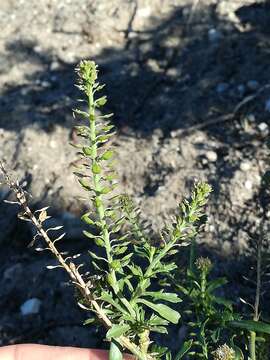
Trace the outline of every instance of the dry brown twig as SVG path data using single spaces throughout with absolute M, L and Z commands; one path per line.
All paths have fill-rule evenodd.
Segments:
M 237 104 L 232 112 L 228 114 L 222 115 L 216 118 L 210 119 L 204 122 L 195 125 L 185 129 L 181 129 L 174 131 L 172 136 L 175 137 L 183 135 L 187 135 L 192 133 L 197 130 L 200 130 L 211 125 L 214 125 L 220 123 L 234 120 L 236 116 L 239 112 L 243 106 L 249 103 L 259 96 L 262 92 L 270 88 L 270 84 L 267 84 L 263 86 L 254 94 L 246 96 L 244 99 Z

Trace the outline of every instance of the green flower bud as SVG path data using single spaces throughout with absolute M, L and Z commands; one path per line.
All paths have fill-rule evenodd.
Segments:
M 195 264 L 198 270 L 200 270 L 202 272 L 206 273 L 210 272 L 211 269 L 213 265 L 212 264 L 211 260 L 207 257 L 200 257 L 196 260 Z

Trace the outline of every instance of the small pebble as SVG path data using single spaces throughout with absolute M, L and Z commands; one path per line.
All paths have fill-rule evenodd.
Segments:
M 255 80 L 249 80 L 247 83 L 247 85 L 248 89 L 254 91 L 258 90 L 259 86 L 259 82 Z
M 240 164 L 240 168 L 242 171 L 246 171 L 250 170 L 251 166 L 252 165 L 248 162 L 243 162 Z
M 50 69 L 51 71 L 55 71 L 60 69 L 60 63 L 57 61 L 53 61 L 50 65 Z
M 229 84 L 227 83 L 219 83 L 216 87 L 216 92 L 220 94 L 221 94 L 228 90 L 229 88 Z
M 251 190 L 253 186 L 253 184 L 251 180 L 246 180 L 244 185 L 247 190 Z
M 268 132 L 268 125 L 264 122 L 263 122 L 258 125 L 258 129 L 263 133 Z
M 208 160 L 208 161 L 212 162 L 216 162 L 218 157 L 216 152 L 212 151 L 207 151 L 205 155 Z
M 219 41 L 222 37 L 222 35 L 220 31 L 214 28 L 210 28 L 212 29 L 209 29 L 208 34 L 208 40 L 213 43 L 215 43 Z
M 150 16 L 151 14 L 151 8 L 150 6 L 148 7 L 144 7 L 138 10 L 137 12 L 137 16 L 142 18 L 146 18 Z
M 44 88 L 47 88 L 51 86 L 50 82 L 46 81 L 41 81 L 40 85 Z
M 39 54 L 43 53 L 43 49 L 40 45 L 36 45 L 33 49 L 34 52 L 38 54 Z
M 41 302 L 39 299 L 35 298 L 31 298 L 23 303 L 20 308 L 21 314 L 24 316 L 34 314 L 40 313 L 39 312 L 41 304 Z

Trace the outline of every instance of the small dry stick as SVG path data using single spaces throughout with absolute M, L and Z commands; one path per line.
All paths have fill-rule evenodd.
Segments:
M 267 84 L 263 86 L 254 94 L 250 95 L 246 97 L 236 105 L 232 113 L 226 114 L 213 119 L 210 119 L 206 121 L 199 124 L 197 124 L 185 129 L 180 129 L 173 132 L 173 137 L 190 134 L 194 132 L 195 131 L 200 130 L 206 127 L 220 123 L 234 120 L 236 116 L 244 105 L 248 104 L 261 94 L 264 91 L 270 88 L 270 84 Z

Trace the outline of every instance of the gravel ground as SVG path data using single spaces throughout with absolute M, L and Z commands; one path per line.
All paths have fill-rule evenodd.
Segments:
M 93 59 L 99 64 L 101 81 L 107 84 L 106 91 L 109 98 L 107 110 L 115 113 L 114 122 L 117 129 L 115 144 L 118 148 L 118 169 L 121 191 L 131 194 L 142 209 L 143 216 L 152 222 L 154 233 L 158 231 L 165 218 L 174 213 L 178 202 L 189 193 L 195 180 L 207 180 L 214 188 L 208 208 L 209 222 L 200 240 L 206 250 L 210 248 L 226 263 L 250 252 L 251 238 L 257 238 L 260 220 L 268 218 L 267 199 L 262 190 L 261 178 L 268 166 L 268 154 L 267 141 L 270 123 L 270 101 L 269 24 L 270 10 L 268 2 L 245 0 L 241 1 L 203 0 L 196 2 L 185 0 L 96 0 L 1 0 L 0 9 L 1 34 L 0 39 L 0 156 L 19 178 L 27 180 L 28 190 L 33 196 L 32 207 L 49 205 L 57 223 L 64 223 L 68 233 L 67 241 L 71 249 L 76 245 L 75 240 L 81 239 L 81 224 L 79 218 L 83 206 L 73 198 L 81 194 L 71 172 L 71 166 L 76 157 L 69 145 L 75 123 L 71 111 L 78 94 L 74 85 L 74 67 L 83 58 Z M 36 255 L 24 247 L 31 239 L 31 229 L 16 219 L 16 211 L 5 204 L 0 204 L 1 281 L 0 302 L 1 315 L 0 331 L 3 344 L 25 341 L 32 341 L 62 345 L 101 346 L 98 333 L 94 330 L 90 341 L 88 330 L 81 326 L 83 315 L 73 303 L 71 289 L 67 288 L 64 275 L 46 272 L 44 265 L 51 260 Z M 23 317 L 20 311 L 21 304 L 29 298 L 39 298 L 42 302 L 39 314 Z M 0 194 L 1 200 L 9 196 L 8 190 L 3 187 Z M 13 274 L 5 277 L 7 269 Z M 82 250 L 88 245 L 83 241 Z M 66 314 L 67 305 L 71 311 Z

